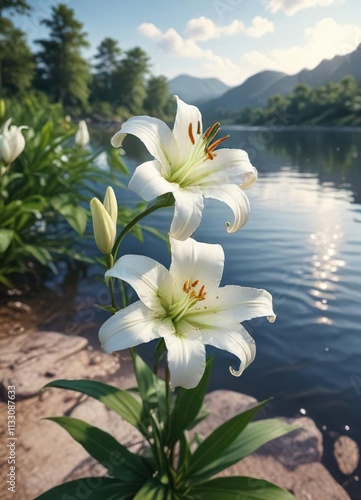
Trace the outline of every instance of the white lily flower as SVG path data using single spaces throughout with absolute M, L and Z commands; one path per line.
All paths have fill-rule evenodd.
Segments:
M 168 360 L 172 387 L 181 386 L 189 389 L 197 386 L 205 370 L 205 345 L 211 345 L 229 352 L 238 357 L 241 362 L 239 370 L 229 369 L 233 375 L 239 376 L 255 357 L 255 342 L 239 322 L 266 315 L 271 322 L 276 318 L 272 308 L 272 297 L 266 290 L 236 286 L 219 287 L 224 265 L 224 252 L 220 245 L 200 243 L 192 239 L 181 241 L 171 238 L 172 261 L 169 271 L 162 265 L 149 257 L 134 255 L 124 255 L 105 274 L 106 278 L 114 277 L 124 280 L 134 288 L 141 300 L 119 311 L 105 322 L 100 329 L 99 336 L 103 349 L 108 353 L 132 347 L 155 339 L 164 338 L 168 353 Z
M 4 162 L 6 166 L 9 165 L 21 154 L 25 147 L 25 140 L 21 132 L 22 128 L 23 129 L 29 128 L 26 126 L 22 126 L 18 127 L 13 125 L 9 128 L 12 118 L 10 118 L 5 122 L 2 133 L 0 135 L 0 161 Z
M 170 231 L 171 236 L 182 241 L 190 236 L 200 224 L 204 203 L 202 198 L 213 198 L 228 204 L 234 213 L 235 220 L 232 226 L 227 222 L 227 231 L 232 233 L 240 229 L 247 221 L 249 213 L 249 200 L 242 190 L 251 186 L 257 180 L 257 171 L 251 164 L 245 151 L 238 149 L 216 149 L 229 135 L 214 141 L 221 125 L 217 122 L 203 133 L 201 113 L 197 107 L 185 103 L 175 95 L 177 110 L 173 131 L 161 120 L 146 116 L 131 117 L 112 138 L 111 143 L 114 147 L 121 147 L 124 137 L 128 134 L 134 135 L 142 141 L 155 160 L 146 162 L 137 167 L 128 186 L 147 202 L 166 193 L 173 193 L 175 200 L 175 212 Z
M 78 129 L 75 135 L 75 144 L 81 147 L 85 147 L 88 144 L 90 139 L 89 134 L 88 128 L 86 122 L 83 120 L 81 120 L 78 125 Z

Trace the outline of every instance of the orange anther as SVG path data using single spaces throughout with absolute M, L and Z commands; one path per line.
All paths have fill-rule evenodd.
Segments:
M 195 140 L 193 134 L 192 127 L 192 123 L 190 123 L 188 129 L 188 133 L 191 141 L 193 145 L 195 144 Z

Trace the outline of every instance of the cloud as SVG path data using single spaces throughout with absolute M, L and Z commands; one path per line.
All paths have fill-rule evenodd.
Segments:
M 190 19 L 187 24 L 185 30 L 185 34 L 186 38 L 200 41 L 204 41 L 220 37 L 224 35 L 234 35 L 240 32 L 244 31 L 244 23 L 235 19 L 231 24 L 224 27 L 217 27 L 211 19 L 201 16 L 202 17 Z
M 154 24 L 145 22 L 138 26 L 138 31 L 142 34 L 148 38 L 152 39 L 156 39 L 162 35 L 162 33 Z
M 260 37 L 267 33 L 272 32 L 274 32 L 274 23 L 265 18 L 258 16 L 257 16 L 252 19 L 252 25 L 249 27 L 245 29 L 246 36 L 247 35 L 251 37 Z
M 187 24 L 195 39 L 181 36 L 175 29 L 171 28 L 163 32 L 152 23 L 143 23 L 138 28 L 139 32 L 153 41 L 160 52 L 166 56 L 184 61 L 185 71 L 191 71 L 194 76 L 205 77 L 219 77 L 231 85 L 237 85 L 253 74 L 267 69 L 280 71 L 290 74 L 296 73 L 305 68 L 312 69 L 324 59 L 330 59 L 337 55 L 344 55 L 353 51 L 361 42 L 361 29 L 358 25 L 346 24 L 340 24 L 332 18 L 326 17 L 313 26 L 304 30 L 304 44 L 296 46 L 289 46 L 285 48 L 262 52 L 254 50 L 246 53 L 237 60 L 228 53 L 226 57 L 216 54 L 211 50 L 203 47 L 199 44 L 212 36 L 221 36 L 213 24 L 208 23 L 205 17 L 198 23 Z M 244 30 L 252 30 L 247 36 L 260 36 L 259 33 L 271 27 L 255 18 L 252 23 L 253 24 Z M 237 29 L 235 24 L 233 30 Z
M 309 8 L 320 7 L 326 7 L 332 5 L 342 4 L 346 0 L 264 0 L 266 7 L 273 13 L 275 13 L 281 10 L 281 11 L 285 12 L 287 16 L 291 16 L 301 10 Z
M 237 84 L 242 78 L 242 72 L 240 67 L 229 58 L 220 56 L 216 54 L 211 50 L 202 48 L 192 39 L 183 38 L 175 29 L 171 28 L 163 32 L 157 28 L 154 24 L 148 23 L 143 23 L 138 26 L 138 31 L 145 36 L 156 41 L 157 47 L 163 54 L 182 59 L 195 60 L 200 59 L 201 63 L 198 67 L 199 76 L 227 76 L 227 81 L 231 84 Z
M 296 73 L 305 68 L 312 69 L 316 66 L 324 59 L 330 59 L 337 55 L 344 55 L 356 49 L 361 42 L 361 30 L 359 26 L 355 25 L 341 25 L 331 18 L 324 18 L 313 27 L 305 29 L 306 43 L 302 46 L 295 46 L 284 49 L 273 50 L 268 54 L 261 53 L 257 51 L 253 51 L 246 54 L 242 57 L 240 62 L 244 65 L 245 71 L 254 72 L 260 71 L 264 68 L 282 71 L 291 74 Z

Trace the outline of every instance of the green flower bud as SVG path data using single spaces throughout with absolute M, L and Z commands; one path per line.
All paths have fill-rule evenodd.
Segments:
M 116 226 L 117 222 L 118 212 L 118 206 L 116 198 L 114 191 L 112 187 L 108 186 L 103 203 L 104 207 L 110 216 L 115 226 Z
M 95 241 L 100 251 L 104 254 L 110 254 L 113 248 L 115 242 L 116 234 L 116 226 L 108 212 L 104 206 L 97 198 L 93 198 L 90 203 L 90 207 L 93 221 L 93 228 Z

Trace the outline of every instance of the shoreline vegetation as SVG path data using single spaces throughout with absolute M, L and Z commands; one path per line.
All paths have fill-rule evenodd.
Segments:
M 26 33 L 15 27 L 10 18 L 11 12 L 26 15 L 32 10 L 26 1 L 6 2 L 0 7 L 0 99 L 6 99 L 9 113 L 19 100 L 30 99 L 37 103 L 39 108 L 48 107 L 50 102 L 62 107 L 64 115 L 69 115 L 76 120 L 85 119 L 92 124 L 104 123 L 118 125 L 133 115 L 151 115 L 170 123 L 174 114 L 175 106 L 166 76 L 152 74 L 152 65 L 148 54 L 138 46 L 123 52 L 117 40 L 107 37 L 101 41 L 94 56 L 89 60 L 82 56 L 81 50 L 89 45 L 83 24 L 76 19 L 74 10 L 61 3 L 52 7 L 49 16 L 40 22 L 48 29 L 48 37 L 34 41 L 39 50 L 32 52 L 27 42 Z M 338 82 L 330 82 L 317 86 L 299 82 L 290 93 L 275 93 L 261 106 L 249 106 L 247 99 L 233 99 L 231 110 L 221 105 L 213 104 L 212 99 L 198 104 L 206 122 L 222 118 L 222 123 L 258 126 L 271 126 L 279 116 L 287 117 L 280 124 L 288 126 L 304 125 L 351 126 L 361 126 L 361 90 L 359 78 L 356 73 L 343 75 Z M 14 40 L 16 40 L 16 51 L 14 51 Z

